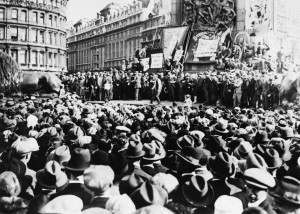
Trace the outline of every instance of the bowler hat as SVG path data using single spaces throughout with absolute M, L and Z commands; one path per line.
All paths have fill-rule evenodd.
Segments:
M 96 150 L 98 151 L 93 152 L 91 158 L 91 164 L 96 165 L 110 165 L 111 163 L 110 159 L 110 155 L 106 152 L 101 150 Z
M 91 159 L 91 155 L 89 150 L 88 149 L 76 148 L 71 153 L 71 157 L 70 161 L 66 164 L 65 165 L 65 169 L 69 170 L 70 171 L 83 171 L 89 167 Z

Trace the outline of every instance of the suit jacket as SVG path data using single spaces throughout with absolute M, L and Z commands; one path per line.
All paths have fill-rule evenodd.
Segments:
M 64 189 L 58 193 L 54 194 L 53 198 L 63 195 L 70 195 L 68 194 L 74 195 L 82 199 L 84 205 L 86 205 L 90 204 L 92 200 L 94 195 L 93 194 L 84 184 L 80 183 L 69 183 L 69 185 Z
M 141 167 L 143 171 L 152 176 L 153 176 L 159 173 L 167 173 L 168 170 L 169 169 L 160 164 L 153 164 L 152 166 L 150 165 L 146 165 Z
M 271 199 L 267 197 L 259 206 L 260 207 L 267 211 L 268 214 L 276 214 L 276 213 L 272 205 Z M 240 192 L 233 195 L 233 196 L 240 199 L 242 202 L 244 208 L 245 210 L 248 206 L 249 201 L 250 202 L 249 198 L 246 192 Z
M 91 203 L 86 207 L 89 208 L 93 208 L 98 207 L 96 208 L 101 208 L 105 209 L 107 201 L 109 200 L 109 197 L 101 196 L 97 196 L 93 198 Z

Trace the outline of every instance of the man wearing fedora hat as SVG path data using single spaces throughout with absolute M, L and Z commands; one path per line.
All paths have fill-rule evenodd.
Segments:
M 139 173 L 144 174 L 148 177 L 152 177 L 150 175 L 143 170 L 142 171 L 140 162 L 143 157 L 144 157 L 145 153 L 144 148 L 143 150 L 143 145 L 139 136 L 140 135 L 134 134 L 130 136 L 128 147 L 125 152 L 125 157 L 126 157 L 128 161 L 128 165 L 129 169 L 128 168 L 127 175 L 128 175 L 132 173 Z
M 144 148 L 145 154 L 141 161 L 141 169 L 143 170 L 150 175 L 153 176 L 158 173 L 161 172 L 167 172 L 168 169 L 161 164 L 161 160 L 165 158 L 166 154 L 165 150 L 160 142 L 153 140 L 151 143 L 147 144 L 144 145 Z
M 241 186 L 240 182 L 238 178 L 236 178 L 237 167 L 237 163 L 233 156 L 232 156 L 225 152 L 220 152 L 214 157 L 209 159 L 208 166 L 209 170 L 211 171 L 213 175 L 213 179 L 209 181 L 213 188 L 215 192 L 216 198 L 222 195 L 230 195 L 240 191 L 240 186 Z
M 29 208 L 29 213 L 38 213 L 43 206 L 47 204 L 54 195 L 55 194 L 63 190 L 68 184 L 68 179 L 66 174 L 62 171 L 61 167 L 58 162 L 54 161 L 49 161 L 45 166 L 45 168 L 37 172 L 37 187 L 35 190 L 36 194 L 32 201 L 31 201 L 28 210 Z
M 53 195 L 56 197 L 62 195 L 71 194 L 77 196 L 82 199 L 84 205 L 88 205 L 91 201 L 93 196 L 93 193 L 84 185 L 83 174 L 84 170 L 86 170 L 90 165 L 91 159 L 91 155 L 89 149 L 75 148 L 71 153 L 71 157 L 70 161 L 64 164 L 64 167 L 69 180 L 69 184 L 61 191 Z
M 205 213 L 203 214 L 213 213 L 213 206 L 215 195 L 214 191 L 212 187 L 205 178 L 200 175 L 195 174 L 193 175 L 186 175 L 182 177 L 181 182 L 180 188 L 177 194 L 177 196 L 175 196 L 173 200 L 188 207 L 196 208 L 197 209 L 199 213 Z

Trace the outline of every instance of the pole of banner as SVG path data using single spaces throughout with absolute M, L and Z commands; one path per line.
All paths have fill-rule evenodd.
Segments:
M 193 33 L 194 23 L 193 21 L 192 25 L 189 26 L 188 34 L 187 35 L 185 47 L 184 51 L 184 55 L 182 59 L 181 58 L 182 67 L 182 71 L 184 70 L 183 67 L 184 62 L 186 61 L 187 53 L 190 43 L 191 38 Z

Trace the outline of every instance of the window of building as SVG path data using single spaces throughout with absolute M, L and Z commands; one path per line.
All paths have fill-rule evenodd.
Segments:
M 51 44 L 52 46 L 53 42 L 53 33 L 51 32 L 49 32 L 49 44 Z
M 5 12 L 4 8 L 0 8 L 0 20 L 3 20 L 5 16 Z
M 53 64 L 52 61 L 52 54 L 53 53 L 49 52 L 48 59 L 48 64 L 51 68 Z
M 38 62 L 37 56 L 38 58 L 37 51 L 32 51 L 31 61 L 33 66 L 37 66 L 37 60 Z
M 57 54 L 55 53 L 54 52 L 53 57 L 54 67 L 57 67 Z
M 40 52 L 39 59 L 39 64 L 42 68 L 44 66 L 45 58 L 44 60 L 45 56 L 45 53 L 44 52 Z
M 54 16 L 54 26 L 57 27 L 58 26 L 57 21 L 57 16 Z
M 38 13 L 36 12 L 32 12 L 32 16 L 30 17 L 33 24 L 34 23 L 38 23 Z
M 13 50 L 15 49 L 11 50 L 11 51 L 10 54 L 11 52 L 11 56 L 17 63 L 18 61 L 18 50 Z
M 115 58 L 116 54 L 115 56 L 115 43 L 113 43 L 112 46 L 112 58 Z
M 11 18 L 15 20 L 19 19 L 18 18 L 18 10 L 16 9 L 12 9 L 12 11 Z
M 45 24 L 45 15 L 46 14 L 42 13 L 40 15 L 40 21 L 39 19 L 40 24 Z
M 119 42 L 117 42 L 116 45 L 116 57 L 120 57 L 120 53 Z
M 59 45 L 63 45 L 63 34 L 60 34 L 59 39 Z
M 21 21 L 26 22 L 27 20 L 27 11 L 23 10 L 22 9 L 20 19 Z
M 5 38 L 5 30 L 4 26 L 0 26 L 0 40 L 6 39 Z
M 10 30 L 10 39 L 14 41 L 17 41 L 18 39 L 18 31 L 17 27 L 11 27 Z
M 31 29 L 30 36 L 30 41 L 33 42 L 38 42 L 38 30 L 36 29 Z
M 57 45 L 58 45 L 58 37 L 57 33 L 54 33 L 54 44 Z
M 27 50 L 20 50 L 19 53 L 19 63 L 23 65 L 27 64 Z
M 39 36 L 39 42 L 41 43 L 45 43 L 45 31 L 40 31 Z
M 53 20 L 52 15 L 49 15 L 49 23 L 47 23 L 51 26 L 53 26 Z
M 113 45 L 109 44 L 109 53 L 108 54 L 110 60 L 112 57 L 112 46 Z
M 20 40 L 21 41 L 27 41 L 27 29 L 25 28 L 19 28 L 18 31 L 18 37 Z
M 123 41 L 120 41 L 120 57 L 123 57 L 124 56 L 124 52 Z

